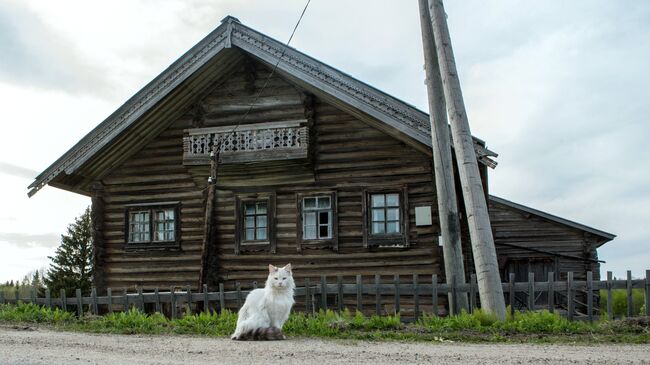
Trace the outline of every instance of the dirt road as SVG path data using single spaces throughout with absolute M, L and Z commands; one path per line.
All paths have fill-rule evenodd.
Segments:
M 239 342 L 218 338 L 175 336 L 144 336 L 102 335 L 79 333 L 57 332 L 46 329 L 16 329 L 5 327 L 0 329 L 0 364 L 232 364 L 317 364 L 321 365 L 340 364 L 450 364 L 454 363 L 479 364 L 509 363 L 514 364 L 650 364 L 650 345 L 599 345 L 595 346 L 543 345 L 494 345 L 434 343 L 410 343 L 312 340 L 308 339 L 294 339 L 276 342 Z

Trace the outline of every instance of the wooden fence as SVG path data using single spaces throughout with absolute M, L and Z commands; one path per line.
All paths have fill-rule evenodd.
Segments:
M 372 277 L 357 275 L 355 283 L 344 283 L 341 275 L 334 278 L 322 276 L 316 281 L 306 279 L 295 291 L 296 307 L 311 314 L 321 308 L 342 311 L 345 307 L 370 314 L 405 313 L 402 307 L 406 299 L 410 307 L 410 320 L 417 319 L 425 312 L 437 315 L 446 314 L 439 312 L 439 305 L 447 302 L 446 297 L 449 293 L 464 292 L 469 294 L 470 311 L 480 307 L 476 277 L 472 275 L 469 283 L 439 283 L 436 275 L 430 276 L 431 282 L 424 283 L 421 275 L 414 275 L 404 282 L 404 276 L 394 275 L 386 282 L 387 275 L 376 275 Z M 633 307 L 633 289 L 644 290 L 645 315 L 650 317 L 650 270 L 646 270 L 646 279 L 633 279 L 629 270 L 625 280 L 613 280 L 612 273 L 608 271 L 606 280 L 594 281 L 592 273 L 588 271 L 586 281 L 575 280 L 572 272 L 567 273 L 566 281 L 556 281 L 552 272 L 548 273 L 547 282 L 536 281 L 533 273 L 529 273 L 528 282 L 515 282 L 514 274 L 510 274 L 508 282 L 502 283 L 507 303 L 513 311 L 547 309 L 552 312 L 558 311 L 571 320 L 579 318 L 593 320 L 598 314 L 598 302 L 600 290 L 605 290 L 607 298 L 607 317 L 613 318 L 612 289 L 625 289 L 627 294 L 627 316 L 634 316 L 636 312 Z M 179 292 L 173 287 L 163 293 L 157 288 L 152 292 L 144 292 L 140 286 L 131 294 L 125 288 L 118 293 L 109 288 L 105 296 L 98 296 L 94 287 L 88 297 L 82 296 L 81 290 L 77 288 L 75 297 L 66 297 L 65 291 L 61 290 L 58 298 L 53 298 L 50 291 L 46 288 L 44 297 L 39 297 L 34 289 L 29 298 L 6 298 L 0 291 L 0 303 L 33 303 L 51 308 L 58 307 L 67 310 L 76 310 L 80 317 L 85 311 L 97 315 L 134 307 L 144 311 L 167 312 L 171 318 L 177 317 L 181 309 L 212 311 L 219 311 L 225 308 L 238 311 L 250 291 L 258 286 L 254 281 L 251 288 L 245 291 L 238 282 L 234 291 L 225 291 L 222 283 L 217 292 L 209 292 L 206 285 L 201 292 L 194 292 L 188 288 Z M 420 304 L 424 299 L 430 304 L 431 311 L 422 311 Z M 545 294 L 544 305 L 538 305 L 538 299 Z M 345 296 L 349 298 L 357 296 L 355 300 L 344 302 Z M 384 309 L 386 304 L 390 304 L 391 312 Z M 583 313 L 579 312 L 575 307 L 583 307 Z M 579 296 L 585 297 L 585 302 L 578 300 Z

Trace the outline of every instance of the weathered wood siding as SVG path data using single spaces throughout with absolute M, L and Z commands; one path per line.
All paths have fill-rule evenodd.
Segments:
M 597 260 L 596 242 L 594 237 L 583 231 L 557 222 L 553 222 L 543 218 L 491 200 L 489 204 L 492 229 L 495 234 L 495 242 L 500 264 L 502 270 L 507 269 L 508 261 L 517 260 L 554 260 L 556 277 L 564 279 L 568 271 L 573 271 L 575 280 L 585 280 L 587 271 L 592 270 L 594 274 L 594 281 L 599 279 L 599 264 L 588 259 Z M 520 246 L 557 253 L 565 256 L 557 256 L 501 245 L 502 243 Z M 546 278 L 537 278 L 537 279 L 545 282 Z M 573 256 L 575 259 L 566 256 Z
M 248 288 L 254 280 L 262 286 L 267 274 L 267 264 L 283 265 L 291 261 L 299 284 L 308 276 L 315 283 L 320 275 L 345 275 L 345 282 L 354 282 L 353 275 L 404 274 L 440 275 L 442 262 L 437 240 L 439 230 L 430 157 L 316 98 L 306 104 L 303 91 L 276 75 L 269 82 L 265 91 L 242 123 L 242 118 L 265 82 L 270 70 L 249 61 L 199 102 L 200 112 L 193 108 L 150 143 L 103 179 L 105 208 L 104 236 L 106 243 L 104 273 L 106 286 L 116 288 L 143 285 L 145 290 L 161 287 L 190 285 L 195 291 L 199 280 L 206 180 L 209 172 L 209 166 L 182 166 L 182 138 L 184 129 L 301 119 L 310 116 L 313 134 L 311 159 L 302 160 L 224 165 L 219 166 L 219 171 L 215 218 L 217 239 L 212 244 L 217 256 L 216 280 L 225 283 L 227 288 L 233 288 L 236 281 Z M 363 248 L 362 243 L 362 189 L 368 187 L 408 186 L 410 248 Z M 131 252 L 124 248 L 125 204 L 177 201 L 181 203 L 181 250 Z M 252 191 L 276 193 L 276 221 L 277 253 L 247 252 L 236 255 L 234 249 L 235 211 L 235 194 Z M 297 211 L 296 192 L 324 191 L 336 190 L 338 198 L 338 222 L 339 252 L 328 249 L 307 249 L 297 252 Z M 421 205 L 431 205 L 434 225 L 425 227 L 415 227 L 414 208 Z
M 189 120 L 181 119 L 101 181 L 105 186 L 104 192 L 105 210 L 104 235 L 106 244 L 104 269 L 106 286 L 114 288 L 133 288 L 137 285 L 142 285 L 146 291 L 156 287 L 167 288 L 171 285 L 182 286 L 191 285 L 196 287 L 200 267 L 204 206 L 203 194 L 182 164 L 182 138 L 183 128 L 189 127 Z M 181 223 L 181 250 L 162 250 L 128 251 L 125 246 L 125 205 L 130 204 L 164 202 L 179 201 L 181 205 L 180 213 Z

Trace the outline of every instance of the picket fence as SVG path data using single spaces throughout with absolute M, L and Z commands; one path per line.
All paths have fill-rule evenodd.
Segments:
M 422 275 L 414 275 L 404 283 L 404 276 L 392 275 L 390 282 L 386 282 L 387 275 L 376 275 L 372 278 L 357 275 L 355 283 L 344 283 L 341 276 L 336 276 L 336 282 L 331 282 L 332 277 L 321 276 L 319 281 L 304 280 L 301 286 L 295 289 L 296 304 L 303 310 L 311 314 L 321 309 L 330 309 L 341 311 L 344 307 L 367 313 L 386 314 L 382 307 L 389 299 L 393 307 L 391 313 L 405 314 L 401 307 L 406 298 L 410 307 L 410 320 L 417 320 L 422 314 L 420 302 L 425 296 L 430 303 L 430 314 L 439 315 L 439 304 L 445 303 L 447 294 L 459 292 L 469 293 L 470 312 L 480 307 L 476 277 L 472 274 L 469 283 L 455 283 L 452 277 L 451 283 L 439 283 L 436 275 L 432 275 L 430 283 L 421 283 Z M 548 273 L 547 282 L 536 281 L 533 273 L 529 273 L 527 282 L 515 282 L 514 274 L 510 274 L 509 281 L 502 283 L 506 301 L 512 311 L 547 309 L 552 312 L 557 311 L 571 320 L 578 319 L 594 320 L 599 314 L 600 290 L 605 290 L 607 298 L 607 317 L 614 318 L 612 294 L 613 289 L 626 289 L 627 316 L 632 317 L 640 308 L 633 308 L 633 289 L 644 290 L 645 315 L 650 317 L 650 270 L 646 270 L 646 279 L 632 279 L 631 271 L 627 271 L 627 277 L 623 280 L 614 280 L 611 272 L 607 272 L 606 280 L 594 281 L 592 272 L 587 272 L 586 281 L 574 280 L 574 273 L 568 272 L 565 281 L 556 281 L 554 273 Z M 212 312 L 224 309 L 237 310 L 241 307 L 247 294 L 258 286 L 254 281 L 250 289 L 244 290 L 238 282 L 234 291 L 224 291 L 224 284 L 219 284 L 219 290 L 211 293 L 204 284 L 202 292 L 194 292 L 188 288 L 182 290 L 172 287 L 167 291 L 161 291 L 157 287 L 151 292 L 144 292 L 141 286 L 131 293 L 124 289 L 117 293 L 108 287 L 105 295 L 99 296 L 93 287 L 90 296 L 83 296 L 81 290 L 77 288 L 75 297 L 66 297 L 65 291 L 61 290 L 58 298 L 54 298 L 50 290 L 45 289 L 43 298 L 33 289 L 29 298 L 19 298 L 18 292 L 14 298 L 6 298 L 0 291 L 0 304 L 11 303 L 33 303 L 51 308 L 56 307 L 66 310 L 75 310 L 80 317 L 86 312 L 97 315 L 135 307 L 143 311 L 167 312 L 171 318 L 176 318 L 181 310 Z M 357 295 L 355 300 L 346 305 L 343 298 Z M 544 293 L 546 303 L 542 306 L 535 304 Z M 459 312 L 454 308 L 450 308 L 450 314 Z M 586 302 L 580 301 L 578 297 L 585 298 Z M 328 296 L 336 299 L 328 302 Z

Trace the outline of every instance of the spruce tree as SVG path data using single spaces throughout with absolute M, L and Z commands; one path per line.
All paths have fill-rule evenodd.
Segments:
M 75 222 L 69 225 L 67 229 L 67 233 L 62 235 L 60 245 L 57 249 L 54 256 L 47 257 L 52 261 L 45 280 L 45 284 L 55 295 L 59 293 L 60 289 L 64 289 L 67 296 L 73 296 L 77 288 L 81 289 L 83 294 L 88 294 L 91 288 L 92 270 L 92 237 L 90 208 L 87 208 L 83 214 L 75 219 Z

